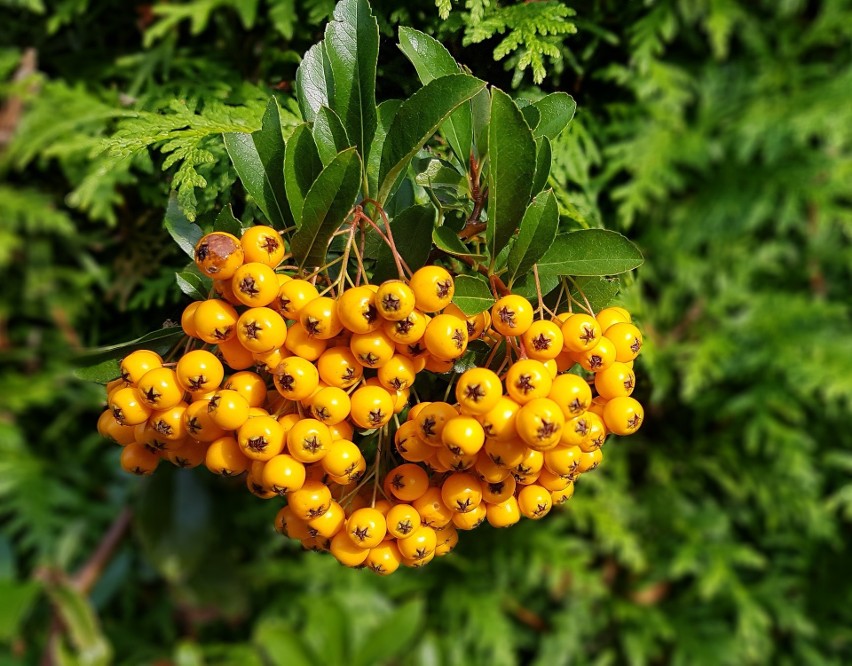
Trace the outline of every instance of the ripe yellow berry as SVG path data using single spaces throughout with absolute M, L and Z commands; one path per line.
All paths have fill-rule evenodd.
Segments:
M 450 303 L 454 294 L 454 283 L 452 278 L 446 270 L 439 266 L 429 265 L 418 269 L 413 275 L 409 283 L 414 293 L 417 308 L 424 312 L 435 312 L 441 310 Z
M 529 301 L 521 296 L 510 294 L 499 299 L 492 307 L 491 311 L 492 327 L 504 336 L 521 336 L 532 326 L 534 310 Z
M 194 256 L 196 265 L 203 274 L 215 280 L 223 280 L 231 278 L 238 268 L 244 263 L 244 252 L 239 240 L 233 235 L 223 232 L 213 232 L 202 237 L 195 246 Z
M 276 230 L 268 226 L 258 225 L 245 229 L 239 243 L 243 249 L 245 262 L 258 262 L 273 268 L 277 267 L 282 261 L 285 255 L 285 248 L 284 241 Z

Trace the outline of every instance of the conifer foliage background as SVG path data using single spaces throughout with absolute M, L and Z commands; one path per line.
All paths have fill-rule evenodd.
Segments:
M 579 103 L 575 121 L 554 144 L 554 186 L 564 219 L 623 231 L 642 247 L 647 261 L 619 297 L 640 320 L 648 341 L 638 374 L 650 417 L 640 434 L 607 449 L 605 462 L 561 513 L 502 534 L 483 527 L 445 561 L 386 580 L 340 567 L 331 558 L 302 553 L 270 532 L 272 508 L 225 482 L 199 474 L 162 471 L 145 483 L 118 472 L 117 453 L 94 433 L 101 393 L 71 375 L 73 355 L 82 347 L 134 338 L 179 314 L 182 298 L 172 275 L 182 264 L 161 224 L 171 190 L 190 219 L 206 220 L 226 202 L 260 218 L 241 190 L 224 150 L 221 133 L 258 129 L 266 98 L 273 92 L 293 124 L 299 114 L 290 94 L 299 55 L 318 39 L 334 4 L 331 0 L 184 0 L 127 3 L 123 0 L 0 0 L 0 174 L 0 664 L 35 664 L 52 641 L 67 664 L 315 664 L 840 664 L 852 662 L 852 570 L 848 567 L 852 529 L 852 300 L 852 4 L 844 0 L 691 0 L 539 2 L 377 0 L 373 4 L 382 32 L 378 98 L 409 94 L 415 77 L 394 44 L 398 23 L 436 35 L 472 73 L 530 99 L 551 90 L 568 90 Z M 77 573 L 123 508 L 133 508 L 133 530 L 83 595 Z

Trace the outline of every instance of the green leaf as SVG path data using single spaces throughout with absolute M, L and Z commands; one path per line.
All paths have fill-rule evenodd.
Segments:
M 455 278 L 455 288 L 453 301 L 465 315 L 472 316 L 480 313 L 490 308 L 495 302 L 487 281 L 482 275 L 460 275 Z
M 521 219 L 529 202 L 531 187 L 534 179 L 536 162 L 536 149 L 533 136 L 520 110 L 511 98 L 499 88 L 492 88 L 491 115 L 489 130 L 489 171 L 488 214 L 486 238 L 490 256 L 495 257 L 511 238 Z
M 474 340 L 469 343 L 467 348 L 463 355 L 456 360 L 452 368 L 452 372 L 459 374 L 476 367 L 483 367 L 486 360 L 492 350 L 491 345 L 483 340 Z
M 536 162 L 535 175 L 532 188 L 530 193 L 534 196 L 540 192 L 546 187 L 550 173 L 552 164 L 552 150 L 550 140 L 544 136 L 536 139 Z
M 484 255 L 477 255 L 458 237 L 457 232 L 447 226 L 434 227 L 432 234 L 432 242 L 441 250 L 454 256 L 464 256 L 482 259 Z
M 334 95 L 329 104 L 338 114 L 350 139 L 358 149 L 362 158 L 366 159 L 376 126 L 376 103 L 375 98 L 376 72 L 379 44 L 379 32 L 378 25 L 367 0 L 341 0 L 336 6 L 331 20 L 326 27 L 325 36 L 326 54 L 334 77 Z
M 540 121 L 535 130 L 535 138 L 544 137 L 554 140 L 572 120 L 577 106 L 573 98 L 565 92 L 555 92 L 547 95 L 532 105 L 540 111 Z
M 460 67 L 446 48 L 438 41 L 422 32 L 402 25 L 399 30 L 399 47 L 404 54 L 413 64 L 420 80 L 424 85 L 435 79 L 460 72 Z M 446 139 L 462 164 L 467 164 L 470 156 L 473 134 L 471 112 L 469 104 L 463 104 L 451 114 L 447 121 L 440 126 L 440 132 Z
M 318 267 L 324 265 L 328 244 L 334 232 L 340 227 L 353 205 L 361 184 L 361 160 L 355 148 L 349 148 L 339 154 L 324 168 L 306 196 L 303 209 L 301 227 L 292 239 L 291 247 L 294 258 L 300 267 Z
M 172 468 L 160 470 L 146 481 L 134 513 L 135 534 L 139 537 L 148 559 L 167 580 L 173 584 L 185 581 L 204 560 L 209 546 L 214 540 L 216 526 L 213 517 L 210 494 L 197 475 L 181 470 Z
M 269 618 L 260 621 L 256 627 L 254 634 L 253 641 L 261 650 L 269 663 L 275 666 L 312 666 L 320 662 L 292 626 L 283 619 Z
M 491 96 L 488 88 L 484 88 L 472 98 L 470 103 L 472 115 L 472 122 L 475 152 L 478 159 L 482 161 L 487 154 L 488 146 L 488 130 L 490 122 L 491 104 Z
M 166 229 L 177 244 L 193 261 L 195 257 L 195 246 L 203 235 L 201 228 L 196 224 L 189 221 L 181 210 L 175 195 L 170 196 L 164 221 L 164 225 Z
M 213 231 L 221 231 L 231 234 L 240 239 L 242 232 L 242 225 L 238 219 L 234 216 L 231 204 L 228 204 L 221 209 L 214 222 Z
M 378 182 L 379 186 L 378 200 L 381 204 L 388 198 L 399 174 L 407 167 L 411 159 L 434 134 L 439 126 L 453 110 L 471 98 L 486 86 L 483 81 L 464 74 L 455 74 L 433 80 L 415 93 L 401 105 L 391 124 L 384 142 Z
M 47 592 L 78 659 L 74 663 L 90 666 L 106 666 L 111 663 L 112 648 L 103 634 L 96 614 L 89 600 L 67 582 L 61 581 L 45 586 Z
M 392 99 L 380 103 L 377 110 L 377 124 L 370 150 L 367 163 L 368 187 L 370 193 L 375 194 L 378 189 L 378 180 L 384 142 L 389 128 L 402 103 L 401 100 Z
M 532 302 L 534 306 L 537 306 L 537 291 L 535 277 L 532 271 L 530 271 L 512 285 L 512 293 L 520 295 L 526 298 Z M 545 296 L 554 290 L 560 284 L 560 276 L 539 267 L 539 284 L 541 288 L 542 297 Z
M 129 353 L 137 349 L 149 349 L 163 355 L 167 353 L 184 335 L 183 329 L 179 326 L 171 326 L 151 332 L 131 341 L 89 349 L 83 352 L 72 361 L 79 369 L 75 374 L 81 373 L 85 369 L 100 364 L 106 360 L 122 358 Z M 112 379 L 118 376 L 117 372 Z
M 355 655 L 353 662 L 354 666 L 371 666 L 375 664 L 385 664 L 395 660 L 403 655 L 414 642 L 421 629 L 423 621 L 423 601 L 416 599 L 402 605 L 367 634 Z
M 40 584 L 35 581 L 0 580 L 0 597 L 3 601 L 0 605 L 0 642 L 8 643 L 18 635 L 20 625 L 26 618 L 41 588 Z
M 432 236 L 436 215 L 436 209 L 430 205 L 421 205 L 408 208 L 399 213 L 391 222 L 391 229 L 398 252 L 411 270 L 415 271 L 424 265 L 430 253 L 432 244 Z M 374 282 L 378 283 L 385 280 L 399 277 L 395 263 L 389 247 L 382 241 L 378 254 L 373 275 Z
M 539 110 L 534 106 L 528 103 L 528 105 L 520 107 L 520 109 L 530 129 L 534 131 L 538 125 L 541 118 Z
M 332 109 L 324 106 L 319 109 L 314 121 L 313 136 L 322 165 L 326 166 L 337 154 L 352 145 L 340 119 Z
M 205 284 L 202 278 L 198 275 L 189 271 L 183 271 L 181 272 L 176 272 L 175 276 L 178 286 L 183 293 L 194 300 L 205 300 L 211 286 Z
M 297 227 L 301 226 L 303 203 L 309 190 L 323 169 L 323 164 L 320 158 L 310 127 L 306 124 L 300 124 L 294 131 L 287 142 L 286 147 L 284 167 L 285 187 L 291 211 Z
M 116 379 L 120 376 L 120 365 L 118 359 L 106 359 L 84 367 L 74 369 L 73 373 L 75 377 L 81 380 L 104 385 Z
M 287 226 L 291 221 L 286 198 L 283 169 L 285 154 L 285 145 L 282 133 L 279 107 L 276 99 L 271 97 L 263 118 L 261 130 L 251 133 L 227 133 L 223 135 L 226 149 L 244 187 L 267 218 L 272 226 L 281 229 Z
M 321 106 L 331 106 L 334 95 L 334 86 L 331 66 L 325 50 L 324 41 L 312 46 L 305 54 L 297 70 L 295 84 L 296 94 L 303 117 L 307 122 L 312 122 Z
M 447 188 L 455 194 L 463 192 L 469 195 L 466 177 L 460 173 L 451 163 L 437 157 L 431 156 L 422 160 L 415 156 L 412 162 L 412 166 L 415 173 L 415 182 L 423 187 L 440 188 Z
M 580 303 L 584 303 L 583 294 L 588 301 L 593 311 L 597 312 L 609 305 L 617 295 L 620 289 L 620 280 L 616 277 L 588 276 L 581 276 L 573 279 L 570 291 L 571 295 Z
M 517 237 L 510 251 L 507 262 L 508 272 L 508 284 L 511 285 L 517 277 L 526 274 L 532 267 L 547 251 L 553 243 L 558 229 L 559 217 L 556 198 L 551 190 L 538 195 L 528 207 L 522 219 Z
M 645 259 L 636 245 L 619 233 L 601 229 L 586 229 L 558 235 L 550 249 L 538 263 L 540 268 L 559 275 L 585 276 L 614 275 L 630 271 L 641 265 Z

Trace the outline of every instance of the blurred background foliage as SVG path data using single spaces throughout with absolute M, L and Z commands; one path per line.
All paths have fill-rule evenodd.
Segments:
M 379 66 L 379 99 L 410 93 L 416 79 L 393 43 L 398 23 L 433 33 L 476 75 L 523 96 L 566 89 L 580 105 L 571 129 L 555 142 L 553 178 L 563 215 L 624 231 L 642 247 L 648 261 L 620 297 L 647 333 L 638 391 L 651 416 L 639 435 L 609 447 L 601 471 L 587 478 L 564 512 L 499 533 L 486 527 L 463 539 L 456 555 L 386 580 L 297 549 L 271 532 L 275 507 L 210 474 L 164 470 L 146 482 L 120 473 L 117 452 L 95 433 L 101 390 L 73 379 L 70 362 L 79 348 L 134 338 L 179 315 L 182 299 L 172 275 L 183 263 L 161 225 L 171 189 L 189 217 L 204 221 L 229 201 L 248 218 L 260 216 L 241 190 L 223 149 L 221 132 L 257 129 L 269 93 L 297 119 L 290 93 L 299 55 L 321 37 L 333 0 L 0 0 L 0 284 L 0 664 L 38 664 L 48 644 L 66 664 L 540 664 L 842 664 L 852 662 L 852 441 L 848 432 L 852 405 L 852 3 L 844 0 L 685 0 L 538 2 L 375 0 L 384 41 Z M 133 528 L 100 572 L 86 567 L 103 534 L 131 507 Z

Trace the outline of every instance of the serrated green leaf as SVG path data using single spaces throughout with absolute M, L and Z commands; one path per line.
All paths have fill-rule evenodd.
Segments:
M 479 275 L 460 275 L 455 278 L 455 288 L 453 301 L 466 316 L 472 316 L 480 313 L 490 308 L 495 302 L 488 283 L 485 278 Z
M 507 279 L 510 286 L 516 279 L 531 270 L 533 266 L 547 251 L 553 243 L 558 229 L 559 217 L 556 199 L 552 191 L 549 190 L 538 195 L 528 207 L 522 219 L 517 236 L 510 251 L 507 261 L 508 272 Z
M 420 627 L 423 621 L 423 602 L 418 599 L 407 602 L 399 607 L 376 627 L 366 635 L 352 662 L 354 666 L 371 666 L 375 664 L 384 664 L 395 661 L 407 651 L 420 631 Z
M 443 251 L 452 255 L 471 257 L 481 259 L 484 255 L 477 255 L 458 237 L 457 232 L 445 225 L 443 226 L 435 227 L 432 233 L 432 240 L 436 247 Z
M 609 305 L 618 294 L 620 287 L 620 280 L 616 277 L 584 276 L 574 278 L 570 290 L 571 296 L 580 303 L 585 303 L 583 296 L 587 299 L 593 311 L 597 312 Z
M 187 271 L 175 272 L 176 281 L 180 291 L 194 300 L 205 300 L 209 291 L 209 286 L 206 286 L 202 278 L 194 273 Z
M 263 118 L 261 130 L 251 133 L 227 133 L 223 135 L 226 149 L 245 189 L 251 196 L 274 228 L 282 229 L 291 223 L 290 210 L 286 200 L 283 167 L 285 156 L 285 145 L 281 128 L 280 111 L 276 98 L 271 98 Z
M 106 384 L 121 376 L 119 359 L 106 359 L 88 366 L 74 369 L 73 374 L 76 378 L 84 381 L 106 385 Z
M 384 142 L 389 128 L 402 102 L 401 100 L 392 99 L 382 102 L 377 109 L 377 126 L 369 153 L 367 166 L 368 186 L 370 194 L 374 195 L 378 190 L 378 180 Z
M 362 159 L 366 159 L 376 126 L 376 102 L 375 98 L 376 72 L 379 44 L 379 32 L 378 25 L 367 0 L 341 0 L 336 6 L 332 17 L 325 30 L 325 51 L 334 77 L 334 95 L 329 105 L 339 116 L 350 140 L 358 149 Z
M 411 159 L 434 134 L 437 129 L 453 110 L 484 88 L 485 82 L 460 73 L 435 79 L 416 92 L 401 105 L 391 124 L 384 142 L 379 174 L 379 190 L 378 199 L 380 203 L 386 201 L 398 176 L 408 165 Z
M 586 229 L 558 235 L 550 249 L 538 263 L 540 270 L 544 269 L 553 274 L 579 276 L 615 275 L 633 270 L 641 265 L 644 260 L 641 252 L 636 245 L 619 233 L 601 229 Z
M 491 111 L 489 133 L 488 217 L 486 231 L 486 241 L 490 256 L 494 258 L 509 241 L 523 216 L 530 198 L 531 187 L 535 176 L 536 148 L 533 136 L 520 110 L 511 98 L 499 88 L 492 88 Z
M 175 195 L 170 196 L 164 221 L 164 226 L 178 246 L 194 261 L 195 255 L 194 248 L 203 235 L 201 228 L 196 224 L 189 221 L 181 210 Z
M 220 211 L 215 219 L 213 227 L 214 231 L 221 231 L 231 234 L 240 239 L 242 232 L 242 225 L 238 219 L 234 216 L 231 204 L 227 204 Z
M 537 307 L 537 290 L 534 273 L 531 271 L 524 275 L 513 284 L 512 289 L 512 293 L 520 295 L 528 299 Z M 539 268 L 539 285 L 541 289 L 542 296 L 545 296 L 554 290 L 560 284 L 560 276 L 554 273 L 551 273 L 544 269 Z
M 430 253 L 432 245 L 432 236 L 436 215 L 436 209 L 430 205 L 422 205 L 409 207 L 397 215 L 391 222 L 391 229 L 398 252 L 413 272 L 424 265 Z M 372 279 L 377 283 L 385 280 L 399 277 L 397 271 L 396 265 L 389 247 L 383 241 L 379 249 Z
M 301 226 L 304 200 L 311 187 L 323 169 L 323 164 L 320 158 L 310 127 L 306 124 L 300 124 L 294 131 L 287 142 L 284 166 L 285 188 L 291 211 L 297 228 Z
M 319 109 L 323 106 L 331 106 L 334 95 L 334 89 L 333 76 L 330 63 L 326 54 L 324 41 L 312 46 L 305 54 L 297 70 L 295 84 L 297 98 L 304 120 L 311 123 Z
M 88 368 L 101 363 L 106 360 L 120 358 L 137 349 L 149 349 L 162 355 L 166 353 L 185 335 L 180 326 L 171 326 L 154 331 L 133 340 L 116 344 L 89 349 L 82 353 L 73 360 L 75 366 L 81 369 Z
M 546 188 L 552 165 L 552 149 L 550 141 L 547 137 L 541 137 L 536 140 L 536 162 L 535 175 L 531 191 L 533 197 Z
M 346 130 L 337 114 L 331 108 L 323 106 L 319 110 L 315 118 L 312 133 L 321 162 L 325 167 L 340 152 L 354 144 L 349 140 Z
M 308 192 L 304 203 L 301 226 L 292 239 L 291 247 L 294 258 L 300 267 L 318 267 L 324 265 L 328 244 L 334 233 L 342 223 L 353 206 L 361 184 L 361 160 L 355 148 L 350 148 L 338 154 L 323 170 Z
M 570 95 L 564 92 L 554 92 L 537 101 L 533 105 L 540 113 L 540 121 L 534 132 L 536 138 L 544 136 L 553 141 L 568 125 L 573 118 L 576 110 L 576 103 Z
M 420 80 L 424 85 L 437 78 L 461 72 L 458 64 L 443 44 L 426 34 L 412 28 L 402 26 L 399 30 L 399 47 L 404 54 L 413 64 Z M 445 122 L 441 124 L 439 131 L 443 135 L 462 164 L 467 164 L 470 156 L 473 134 L 470 104 L 465 103 L 455 110 Z

